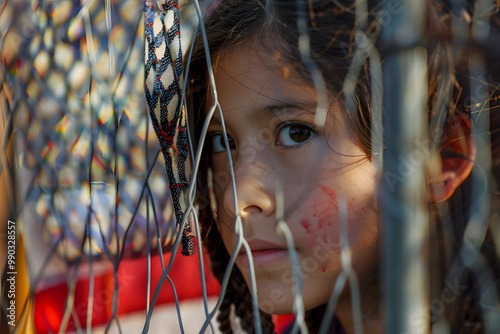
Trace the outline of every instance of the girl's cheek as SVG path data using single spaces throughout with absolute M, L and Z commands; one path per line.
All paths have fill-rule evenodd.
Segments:
M 339 238 L 341 227 L 341 220 L 339 216 L 339 204 L 337 191 L 341 191 L 341 187 L 334 188 L 319 184 L 317 193 L 306 199 L 304 209 L 300 211 L 302 215 L 301 219 L 299 223 L 305 232 L 306 247 L 314 247 L 315 245 L 328 243 L 330 248 L 333 247 L 331 239 L 337 248 L 340 243 Z M 359 242 L 361 247 L 366 247 L 370 245 L 376 237 L 376 233 L 371 225 L 377 223 L 371 221 L 370 216 L 376 217 L 375 213 L 369 210 L 370 205 L 368 196 L 361 195 L 347 199 L 347 224 L 349 239 L 353 242 Z
M 367 218 L 370 210 L 370 203 L 373 197 L 366 193 L 362 193 L 355 197 L 353 197 L 347 200 L 347 213 L 349 221 L 354 221 L 363 219 Z
M 231 180 L 231 178 L 230 174 L 226 170 L 217 168 L 216 170 L 214 167 L 213 180 L 214 187 L 219 188 L 224 188 L 228 185 Z
M 338 223 L 339 219 L 338 214 L 338 204 L 336 191 L 329 186 L 318 184 L 319 196 L 311 196 L 311 198 L 306 200 L 305 212 L 307 212 L 300 221 L 300 225 L 304 228 L 306 235 L 306 245 L 309 247 L 313 247 L 318 244 L 324 243 L 322 244 L 328 243 L 332 236 L 338 235 Z M 339 186 L 337 190 L 341 190 Z

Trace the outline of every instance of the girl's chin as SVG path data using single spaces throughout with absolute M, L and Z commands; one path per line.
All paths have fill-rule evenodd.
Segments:
M 278 292 L 273 293 L 264 296 L 259 293 L 259 308 L 262 312 L 273 315 L 281 315 L 290 314 L 294 313 L 293 300 L 293 293 L 288 293 L 280 297 Z M 314 309 L 319 306 L 324 305 L 328 302 L 328 298 L 324 301 L 315 301 L 312 303 L 306 297 L 303 301 L 304 303 L 304 307 L 306 312 Z
M 259 297 L 259 309 L 263 312 L 267 314 L 274 315 L 278 315 L 291 314 L 295 311 L 293 309 L 293 304 L 292 302 L 288 303 L 284 303 L 274 302 L 269 298 L 261 301 Z

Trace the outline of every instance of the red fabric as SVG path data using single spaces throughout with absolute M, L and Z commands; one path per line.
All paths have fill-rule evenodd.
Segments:
M 147 258 L 123 260 L 120 264 L 117 275 L 118 281 L 118 315 L 145 310 L 147 289 Z M 42 290 L 36 291 L 34 302 L 34 321 L 37 332 L 41 334 L 45 333 L 58 332 L 63 318 L 64 307 L 69 288 L 65 282 L 56 286 Z M 200 298 L 202 293 L 198 259 L 198 254 L 188 257 L 182 257 L 180 248 L 169 275 L 174 282 L 179 301 L 195 298 Z M 115 281 L 113 271 L 109 271 L 94 277 L 94 284 L 92 326 L 102 325 L 107 323 L 111 318 L 112 312 L 111 304 Z M 89 280 L 87 276 L 77 281 L 75 290 L 74 307 L 81 328 L 85 328 L 89 290 Z M 151 260 L 151 287 L 150 302 L 152 299 L 156 288 L 162 274 L 160 256 L 154 256 Z M 208 296 L 219 296 L 220 286 L 209 270 L 208 256 L 204 254 L 207 291 Z M 166 278 L 157 300 L 156 305 L 174 302 L 173 290 Z M 74 331 L 77 327 L 71 316 L 66 331 Z M 170 258 L 170 254 L 165 254 L 163 263 L 167 264 Z
M 275 330 L 277 334 L 281 334 L 282 333 L 287 329 L 294 320 L 296 315 L 292 314 L 286 314 L 284 315 L 272 315 L 272 320 L 275 327 Z

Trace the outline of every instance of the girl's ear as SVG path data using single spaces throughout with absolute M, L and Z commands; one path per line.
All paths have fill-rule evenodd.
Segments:
M 472 139 L 471 122 L 470 118 L 464 115 L 455 115 L 453 119 L 447 122 L 443 134 L 442 142 L 440 147 L 441 159 L 441 168 L 436 168 L 430 179 L 429 188 L 431 201 L 436 202 L 441 202 L 450 198 L 455 191 L 470 174 L 473 167 L 476 154 L 476 146 Z

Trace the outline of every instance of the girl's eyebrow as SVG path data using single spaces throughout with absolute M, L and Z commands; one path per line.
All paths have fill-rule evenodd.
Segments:
M 317 104 L 315 103 L 294 103 L 292 104 L 284 104 L 272 105 L 261 107 L 256 108 L 252 113 L 252 118 L 259 120 L 273 118 L 296 116 L 299 114 L 304 114 L 315 115 Z
M 257 107 L 250 113 L 250 117 L 255 120 L 260 121 L 264 119 L 281 118 L 295 116 L 299 114 L 307 114 L 313 116 L 315 115 L 317 104 L 315 103 L 301 103 L 297 102 L 292 104 L 282 104 L 263 106 Z M 211 123 L 219 124 L 220 126 L 221 122 L 218 112 L 215 112 L 211 120 Z

